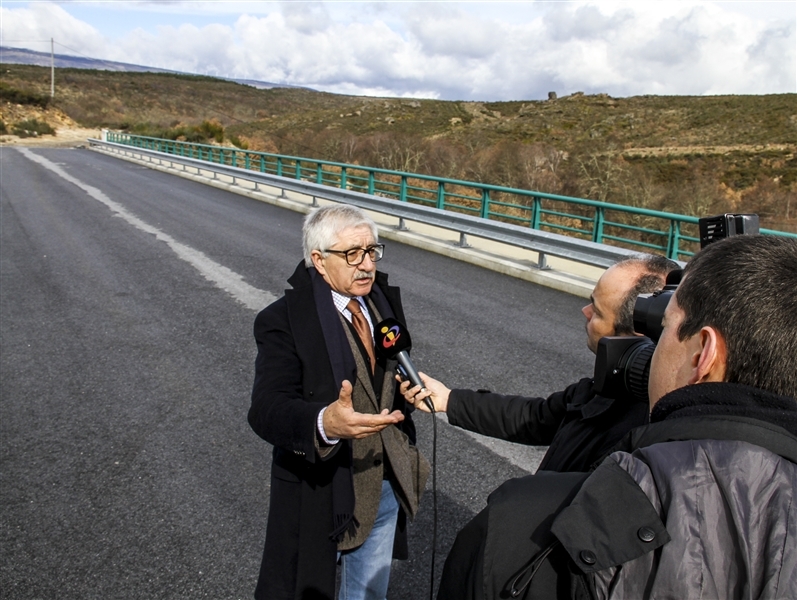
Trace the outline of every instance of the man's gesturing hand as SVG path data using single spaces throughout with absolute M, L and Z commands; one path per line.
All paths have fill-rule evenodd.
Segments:
M 389 413 L 387 409 L 383 410 L 380 414 L 369 414 L 356 412 L 353 408 L 351 396 L 352 392 L 352 384 L 344 379 L 339 394 L 339 398 L 328 406 L 323 416 L 323 425 L 325 433 L 328 438 L 339 438 L 343 439 L 362 438 L 375 434 L 390 425 L 399 423 L 404 420 L 404 415 L 398 410 Z

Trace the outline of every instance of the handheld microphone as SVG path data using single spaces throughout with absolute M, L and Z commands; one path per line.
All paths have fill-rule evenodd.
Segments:
M 398 360 L 401 369 L 413 386 L 425 387 L 411 360 L 408 352 L 411 348 L 411 338 L 405 326 L 395 318 L 387 318 L 374 326 L 375 345 L 376 353 L 385 358 Z M 433 413 L 435 407 L 428 396 L 424 401 Z

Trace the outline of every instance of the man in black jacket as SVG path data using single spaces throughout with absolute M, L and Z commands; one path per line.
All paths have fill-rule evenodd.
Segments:
M 490 496 L 487 508 L 463 530 L 447 560 L 438 598 L 456 600 L 507 598 L 797 598 L 797 276 L 797 239 L 742 235 L 710 244 L 692 259 L 664 314 L 662 333 L 651 362 L 649 386 L 651 424 L 633 430 L 593 473 L 542 473 L 506 482 Z
M 261 568 L 255 595 L 258 600 L 334 600 L 337 562 L 340 557 L 341 571 L 338 599 L 385 600 L 392 558 L 407 558 L 406 519 L 417 512 L 430 465 L 417 451 L 411 413 L 392 376 L 397 361 L 374 356 L 373 327 L 388 317 L 405 321 L 398 287 L 388 285 L 387 275 L 375 269 L 385 247 L 378 243 L 376 225 L 362 210 L 348 205 L 329 205 L 308 214 L 303 227 L 304 258 L 289 280 L 292 289 L 257 315 L 254 331 L 258 351 L 248 421 L 255 432 L 273 446 L 268 524 Z
M 646 403 L 629 399 L 610 399 L 595 394 L 592 389 L 592 378 L 585 378 L 546 398 L 501 395 L 485 390 L 449 389 L 442 383 L 421 372 L 426 389 L 410 388 L 408 382 L 401 385 L 406 399 L 422 410 L 430 411 L 422 399 L 431 397 L 437 412 L 447 412 L 449 423 L 488 436 L 529 445 L 545 445 L 549 447 L 539 466 L 540 470 L 563 471 L 585 471 L 611 448 L 632 428 L 647 423 L 648 407 Z M 673 261 L 656 255 L 641 255 L 627 258 L 610 267 L 598 280 L 588 305 L 581 310 L 586 318 L 587 345 L 594 354 L 601 336 L 633 335 L 633 306 L 638 295 L 659 290 L 664 286 L 666 275 L 679 266 Z

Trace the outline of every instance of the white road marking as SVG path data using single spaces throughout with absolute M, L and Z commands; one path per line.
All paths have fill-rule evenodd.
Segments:
M 258 311 L 278 298 L 274 294 L 257 288 L 245 282 L 242 276 L 214 261 L 201 252 L 176 240 L 167 234 L 141 220 L 119 204 L 113 201 L 100 190 L 84 183 L 69 174 L 54 163 L 26 148 L 16 148 L 29 159 L 40 164 L 65 180 L 75 185 L 84 191 L 91 197 L 108 207 L 113 213 L 138 229 L 153 235 L 159 240 L 165 242 L 175 253 L 178 257 L 191 265 L 205 278 L 221 289 L 228 293 L 236 300 L 251 310 Z

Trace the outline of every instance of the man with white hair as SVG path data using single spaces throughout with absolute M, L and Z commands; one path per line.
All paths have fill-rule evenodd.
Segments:
M 293 287 L 256 317 L 254 330 L 258 351 L 249 422 L 255 433 L 274 446 L 271 470 L 270 505 L 264 554 L 255 596 L 259 600 L 335 600 L 336 562 L 341 563 L 339 598 L 343 600 L 385 600 L 392 558 L 407 558 L 406 518 L 416 514 L 430 467 L 414 446 L 415 430 L 410 414 L 413 408 L 403 400 L 393 376 L 397 361 L 374 356 L 373 327 L 386 317 L 405 322 L 399 289 L 387 284 L 387 275 L 376 270 L 376 263 L 383 257 L 384 245 L 378 242 L 376 224 L 359 208 L 343 204 L 321 207 L 306 217 L 303 229 L 304 258 L 288 281 Z

